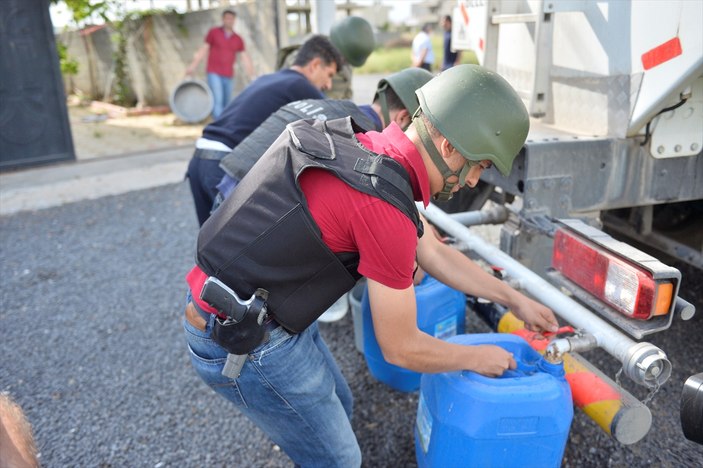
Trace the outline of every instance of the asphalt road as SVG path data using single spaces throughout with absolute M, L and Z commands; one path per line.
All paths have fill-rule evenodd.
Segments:
M 115 467 L 291 466 L 287 457 L 239 413 L 207 388 L 191 369 L 182 335 L 181 321 L 185 290 L 184 275 L 192 264 L 197 224 L 186 184 L 176 184 L 42 210 L 0 217 L 0 391 L 8 392 L 22 405 L 34 429 L 44 467 L 84 466 Z M 703 446 L 684 440 L 679 424 L 678 404 L 684 378 L 703 369 L 703 318 L 699 315 L 690 322 L 677 322 L 671 331 L 650 340 L 667 352 L 675 368 L 672 377 L 650 404 L 655 422 L 649 434 L 635 446 L 622 446 L 608 438 L 595 424 L 577 410 L 562 466 L 703 467 Z M 349 313 L 342 321 L 320 326 L 355 394 L 354 428 L 361 445 L 365 466 L 415 466 L 412 432 L 418 395 L 398 393 L 372 380 L 361 355 L 354 349 L 351 317 Z M 703 311 L 703 292 L 696 284 L 701 272 L 685 271 L 683 295 Z M 619 366 L 605 353 L 590 354 L 612 378 Z M 487 332 L 485 324 L 469 316 L 468 331 Z M 646 397 L 646 390 L 630 385 L 630 389 L 638 398 Z

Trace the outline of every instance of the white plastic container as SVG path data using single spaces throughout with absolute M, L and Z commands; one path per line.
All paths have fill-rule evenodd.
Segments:
M 356 349 L 362 354 L 364 350 L 363 337 L 363 316 L 361 303 L 366 284 L 366 280 L 362 279 L 353 287 L 349 294 L 349 303 L 352 314 L 354 333 L 354 341 Z
M 347 313 L 349 309 L 349 301 L 348 297 L 349 293 L 345 293 L 331 306 L 318 318 L 318 321 L 326 323 L 330 322 L 334 322 L 339 320 L 343 318 Z

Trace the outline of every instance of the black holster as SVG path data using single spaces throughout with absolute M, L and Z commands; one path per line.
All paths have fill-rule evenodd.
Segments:
M 231 354 L 238 355 L 244 355 L 249 353 L 266 340 L 266 328 L 262 325 L 266 314 L 266 305 L 262 298 L 257 297 L 248 309 L 243 319 L 238 322 L 228 319 L 224 320 L 218 317 L 215 321 L 212 333 L 212 339 Z

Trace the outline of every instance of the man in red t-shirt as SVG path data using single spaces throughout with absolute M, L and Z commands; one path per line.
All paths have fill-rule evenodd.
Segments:
M 343 264 L 367 278 L 374 332 L 386 361 L 420 373 L 434 373 L 467 370 L 493 377 L 517 366 L 511 352 L 493 345 L 465 346 L 441 340 L 418 330 L 413 275 L 416 262 L 431 275 L 454 289 L 507 306 L 534 331 L 556 331 L 559 325 L 551 310 L 524 295 L 488 273 L 461 252 L 446 245 L 429 232 L 419 238 L 416 219 L 406 205 L 352 186 L 368 168 L 357 150 L 390 157 L 407 177 L 388 177 L 403 196 L 427 205 L 431 197 L 448 198 L 462 186 L 475 187 L 483 171 L 493 166 L 506 176 L 527 136 L 529 121 L 527 111 L 515 91 L 498 75 L 475 65 L 459 65 L 430 80 L 416 92 L 421 106 L 405 133 L 394 122 L 382 132 L 353 133 L 340 130 L 339 119 L 318 125 L 319 135 L 306 128 L 312 121 L 292 123 L 249 172 L 229 198 L 202 227 L 198 242 L 198 265 L 186 276 L 193 298 L 186 308 L 184 325 L 192 363 L 199 375 L 211 388 L 237 406 L 300 466 L 357 467 L 362 457 L 351 426 L 352 396 L 348 385 L 320 335 L 314 318 L 323 312 L 333 294 L 350 283 L 323 253 L 332 252 L 342 263 L 344 254 L 358 253 L 358 266 Z M 262 345 L 248 351 L 240 374 L 234 379 L 221 374 L 228 354 L 213 334 L 224 327 L 214 317 L 221 314 L 199 298 L 209 273 L 240 293 L 266 287 L 270 306 L 275 294 L 288 291 L 265 323 L 268 333 Z M 317 159 L 313 168 L 298 170 L 305 153 Z M 294 324 L 299 317 L 306 318 L 294 334 L 278 323 Z M 287 223 L 299 214 L 303 205 L 309 216 L 303 222 Z
M 212 114 L 214 118 L 218 117 L 229 102 L 233 83 L 233 69 L 237 56 L 241 57 L 245 70 L 250 81 L 255 78 L 252 62 L 245 49 L 244 41 L 234 30 L 236 14 L 233 10 L 225 10 L 222 15 L 223 26 L 210 29 L 201 48 L 194 55 L 193 60 L 186 70 L 186 76 L 192 75 L 195 69 L 207 53 L 208 58 L 206 70 L 208 84 L 213 94 L 214 102 Z

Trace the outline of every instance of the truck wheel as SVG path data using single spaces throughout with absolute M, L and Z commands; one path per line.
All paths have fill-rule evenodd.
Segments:
M 680 416 L 683 432 L 686 438 L 703 445 L 703 373 L 699 373 L 688 378 L 684 384 L 681 397 Z
M 694 200 L 692 201 L 666 204 L 654 206 L 653 219 L 653 227 L 658 230 L 665 231 L 669 231 L 682 228 L 689 224 L 691 224 L 700 219 L 703 214 L 703 200 Z

